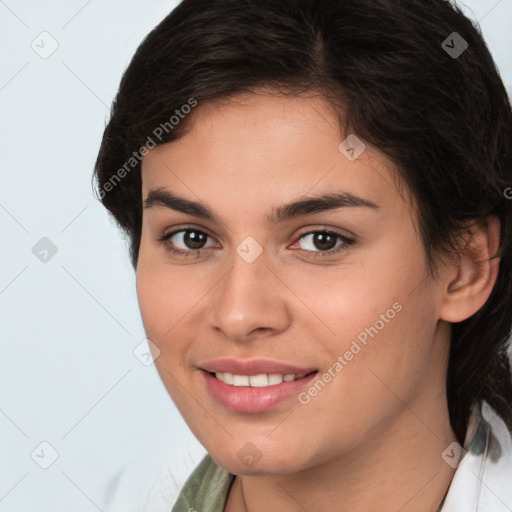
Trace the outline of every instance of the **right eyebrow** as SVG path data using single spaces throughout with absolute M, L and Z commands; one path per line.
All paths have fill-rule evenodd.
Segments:
M 144 209 L 151 208 L 157 206 L 161 206 L 204 219 L 217 222 L 222 223 L 220 219 L 213 210 L 203 203 L 189 200 L 178 196 L 163 187 L 149 189 L 148 195 L 144 201 Z

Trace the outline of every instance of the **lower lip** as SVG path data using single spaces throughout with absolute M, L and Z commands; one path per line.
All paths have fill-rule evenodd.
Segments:
M 296 380 L 266 387 L 233 386 L 227 384 L 213 376 L 207 371 L 201 370 L 209 393 L 222 405 L 226 408 L 237 412 L 254 413 L 258 413 L 267 411 L 276 407 L 283 402 L 297 394 L 312 381 L 318 372 L 316 372 Z

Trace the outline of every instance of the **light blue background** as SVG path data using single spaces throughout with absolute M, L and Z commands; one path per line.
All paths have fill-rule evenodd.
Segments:
M 1 255 L 0 282 L 1 347 L 0 370 L 0 512 L 105 510 L 105 485 L 132 461 L 170 454 L 167 465 L 175 480 L 168 488 L 167 500 L 172 503 L 182 483 L 205 452 L 187 428 L 165 391 L 153 366 L 145 367 L 132 353 L 145 337 L 137 306 L 134 273 L 129 263 L 127 247 L 111 218 L 91 193 L 91 173 L 110 106 L 123 71 L 143 37 L 177 4 L 161 0 L 98 0 L 48 1 L 0 0 L 0 36 L 3 49 L 0 70 L 2 185 L 0 192 Z M 467 0 L 465 11 L 479 23 L 508 89 L 512 91 L 512 0 Z M 30 455 L 45 440 L 56 449 L 60 457 L 46 470 L 39 468 Z M 45 30 L 58 42 L 58 49 L 47 59 L 40 58 L 30 46 L 33 40 Z M 59 250 L 49 262 L 41 263 L 30 250 L 41 237 L 49 237 Z

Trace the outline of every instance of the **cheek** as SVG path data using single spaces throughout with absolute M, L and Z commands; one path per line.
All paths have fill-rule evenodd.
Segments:
M 205 275 L 205 270 L 201 271 L 200 266 L 190 266 L 182 267 L 169 265 L 162 256 L 145 250 L 142 244 L 137 268 L 136 283 L 139 308 L 146 335 L 160 350 L 160 355 L 155 363 L 159 370 L 166 369 L 180 372 L 185 371 L 192 340 L 198 339 L 201 326 L 201 320 L 204 316 L 203 307 L 206 302 L 205 297 L 209 289 L 212 285 Z
M 170 339 L 179 321 L 186 313 L 186 309 L 190 299 L 190 294 L 183 293 L 183 284 L 180 280 L 179 273 L 170 271 L 162 262 L 150 257 L 141 243 L 141 248 L 137 267 L 136 284 L 138 303 L 143 323 L 147 336 L 158 345 L 161 350 L 167 349 L 165 340 Z
M 143 257 L 139 257 L 136 280 L 138 302 L 146 337 L 159 348 L 158 357 L 153 361 L 167 391 L 176 405 L 187 397 L 182 396 L 180 383 L 185 380 L 185 356 L 187 348 L 186 337 L 179 332 L 182 327 L 182 320 L 186 314 L 186 309 L 190 309 L 188 295 L 184 294 L 181 284 L 176 282 L 176 278 L 172 278 L 174 274 L 167 271 L 155 262 L 151 263 Z
M 407 384 L 421 377 L 422 366 L 428 364 L 436 326 L 436 299 L 425 278 L 426 270 L 422 248 L 412 235 L 382 246 L 361 263 L 352 265 L 336 275 L 311 275 L 302 278 L 310 309 L 318 314 L 315 323 L 318 334 L 325 333 L 317 339 L 329 340 L 325 345 L 333 361 L 341 355 L 343 359 L 343 385 L 349 387 L 349 396 L 361 396 L 378 386 L 382 387 L 377 376 L 382 376 L 384 381 L 408 393 Z
M 140 312 L 146 333 L 149 338 L 153 337 L 160 340 L 163 332 L 171 326 L 170 319 L 164 313 L 167 309 L 169 313 L 173 310 L 167 307 L 166 301 L 170 294 L 164 294 L 163 291 L 166 286 L 156 270 L 149 265 L 144 259 L 139 257 L 136 279 L 137 296 Z
M 403 403 L 411 403 L 428 380 L 428 376 L 432 366 L 437 366 L 435 352 L 433 348 L 436 326 L 434 305 L 428 294 L 418 290 L 408 295 L 397 290 L 397 294 L 381 296 L 368 301 L 361 314 L 361 308 L 352 309 L 348 304 L 344 314 L 346 324 L 338 323 L 339 331 L 346 333 L 336 345 L 335 355 L 341 356 L 343 368 L 339 374 L 341 378 L 337 379 L 335 394 L 343 397 L 338 406 L 333 406 L 342 416 L 347 403 L 358 419 L 370 425 L 378 418 L 391 414 Z M 352 317 L 347 312 L 353 311 Z

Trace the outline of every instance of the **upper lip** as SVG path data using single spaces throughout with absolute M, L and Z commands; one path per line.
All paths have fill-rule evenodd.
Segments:
M 245 375 L 250 376 L 260 374 L 269 374 L 274 373 L 286 375 L 287 374 L 296 374 L 310 373 L 318 370 L 315 368 L 298 366 L 277 361 L 260 359 L 245 360 L 229 358 L 224 358 L 208 361 L 200 365 L 200 368 L 209 372 L 213 372 L 230 373 L 238 375 Z

